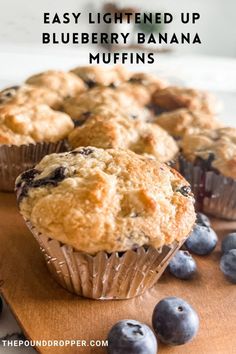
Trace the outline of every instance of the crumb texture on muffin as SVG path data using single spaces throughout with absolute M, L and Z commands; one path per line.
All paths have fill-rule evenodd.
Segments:
M 182 142 L 182 153 L 186 159 L 192 162 L 197 162 L 199 158 L 205 162 L 205 166 L 210 169 L 216 169 L 225 176 L 229 177 L 236 178 L 236 128 L 229 128 L 225 127 L 227 128 L 223 128 L 212 130 L 203 130 L 197 133 L 185 136 Z
M 48 155 L 33 169 L 26 172 L 19 176 L 16 182 L 18 201 L 21 214 L 40 232 L 61 242 L 72 246 L 76 249 L 92 254 L 102 251 L 123 251 L 145 245 L 159 247 L 185 238 L 191 230 L 195 220 L 195 216 L 192 193 L 187 181 L 174 170 L 154 159 L 139 155 L 129 151 L 109 149 L 105 150 L 92 147 L 84 147 L 65 153 Z
M 56 92 L 63 98 L 73 96 L 81 92 L 86 90 L 86 87 L 83 81 L 73 73 L 53 70 L 49 70 L 29 77 L 26 81 L 27 84 L 35 86 L 44 87 Z
M 207 92 L 189 88 L 173 86 L 169 86 L 163 89 L 155 91 L 153 95 L 152 100 L 153 104 L 162 111 L 170 111 L 175 110 L 181 108 L 186 108 L 195 111 L 195 110 L 204 112 L 207 114 L 216 114 L 215 110 L 217 105 L 216 98 Z
M 93 146 L 106 149 L 111 148 L 129 149 L 139 154 L 148 154 L 152 155 L 162 162 L 167 162 L 175 158 L 178 152 L 178 147 L 174 139 L 164 130 L 156 124 L 147 123 L 135 118 L 129 116 L 125 116 L 125 113 L 100 110 L 100 114 L 94 115 L 91 114 L 87 117 L 82 125 L 75 128 L 70 134 L 68 138 L 70 146 L 74 148 L 82 146 Z
M 186 134 L 190 134 L 196 131 L 200 131 L 203 129 L 215 129 L 221 127 L 222 123 L 212 116 L 201 111 L 192 111 L 188 109 L 184 108 L 180 108 L 169 112 L 163 113 L 155 117 L 153 121 L 159 125 L 168 132 L 168 133 L 177 138 L 181 138 Z
M 48 106 L 43 104 L 32 106 L 27 106 L 25 105 L 21 106 L 12 104 L 0 107 L 0 144 L 11 144 L 18 145 L 43 141 L 48 142 L 56 142 L 65 138 L 74 127 L 73 121 L 71 119 L 67 114 L 53 110 Z

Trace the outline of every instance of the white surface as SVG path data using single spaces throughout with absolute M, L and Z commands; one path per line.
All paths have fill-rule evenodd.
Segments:
M 236 59 L 219 58 L 200 56 L 195 56 L 161 55 L 156 65 L 144 67 L 131 66 L 131 70 L 151 70 L 159 75 L 168 79 L 173 83 L 200 88 L 201 89 L 208 89 L 215 93 L 224 104 L 224 109 L 220 116 L 226 124 L 236 126 L 235 120 L 236 114 Z M 0 88 L 10 85 L 21 83 L 25 78 L 33 73 L 51 68 L 68 69 L 74 66 L 87 63 L 87 53 L 74 50 L 64 51 L 59 49 L 52 52 L 45 49 L 44 51 L 40 50 L 36 47 L 17 47 L 12 47 L 8 46 L 0 46 Z M 19 328 L 6 305 L 4 305 L 4 310 L 0 320 L 0 338 L 12 333 L 20 332 Z M 0 345 L 0 353 L 3 354 L 28 354 L 35 353 L 33 349 L 23 348 L 4 348 Z
M 148 12 L 169 12 L 175 16 L 176 20 L 165 29 L 165 31 L 178 33 L 183 32 L 198 32 L 202 40 L 202 45 L 179 45 L 178 48 L 179 53 L 195 53 L 215 55 L 236 56 L 236 29 L 235 22 L 236 4 L 235 0 L 229 0 L 225 1 L 219 0 L 151 0 L 147 1 L 143 0 L 120 0 L 115 2 L 122 6 L 133 6 Z M 95 25 L 88 25 L 85 12 L 99 12 L 104 1 L 90 0 L 42 0 L 38 1 L 28 0 L 0 0 L 0 41 L 3 43 L 15 43 L 41 44 L 41 33 L 49 31 L 59 33 L 65 31 L 81 31 L 88 32 L 101 30 Z M 81 12 L 85 15 L 80 18 L 79 25 L 67 24 L 69 25 L 43 25 L 43 12 L 49 12 L 53 15 L 56 11 L 57 13 L 74 12 Z M 178 20 L 181 12 L 199 12 L 201 17 L 196 25 L 187 24 L 183 24 Z

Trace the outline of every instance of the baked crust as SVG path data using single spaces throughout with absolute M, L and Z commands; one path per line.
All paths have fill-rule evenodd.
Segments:
M 204 160 L 206 168 L 215 169 L 225 176 L 230 177 L 236 179 L 236 128 L 229 128 L 225 127 L 227 128 L 223 128 L 212 130 L 203 130 L 197 133 L 185 136 L 182 142 L 182 152 L 186 159 L 192 162 L 196 162 L 196 160 L 200 158 Z
M 67 114 L 53 110 L 46 105 L 25 106 L 11 105 L 8 105 L 0 107 L 0 144 L 11 144 L 18 145 L 30 143 L 34 143 L 43 141 L 48 142 L 56 142 L 65 138 L 74 127 L 73 121 L 71 119 Z
M 155 106 L 161 110 L 166 111 L 172 111 L 181 108 L 186 108 L 193 111 L 201 111 L 211 115 L 216 113 L 216 108 L 217 104 L 216 99 L 212 95 L 207 92 L 202 91 L 194 89 L 174 86 L 170 86 L 164 89 L 155 91 L 152 97 L 152 102 Z
M 174 139 L 163 129 L 156 124 L 148 123 L 124 115 L 118 112 L 104 111 L 100 110 L 100 114 L 88 116 L 85 122 L 80 126 L 75 128 L 70 134 L 68 138 L 70 146 L 71 145 L 73 149 L 81 146 L 93 146 L 106 149 L 113 148 L 129 149 L 139 154 L 150 154 L 162 162 L 167 162 L 175 158 L 175 157 L 178 152 L 178 148 Z
M 134 99 L 138 104 L 143 106 L 148 105 L 151 103 L 151 99 L 154 92 L 164 88 L 168 86 L 167 82 L 161 79 L 160 79 L 153 74 L 143 73 L 134 73 L 127 82 L 124 83 L 120 85 L 117 89 L 122 91 L 128 95 L 129 96 L 133 97 Z
M 220 122 L 214 117 L 201 111 L 192 111 L 183 107 L 182 109 L 177 109 L 171 112 L 163 113 L 159 115 L 154 118 L 154 122 L 158 124 L 170 134 L 176 138 L 182 138 L 186 134 L 191 134 L 199 130 L 206 129 L 215 129 L 223 126 L 221 122 Z
M 44 87 L 56 92 L 60 96 L 63 98 L 68 97 L 74 96 L 77 94 L 86 90 L 86 87 L 83 81 L 79 77 L 72 73 L 60 71 L 53 70 L 49 70 L 32 76 L 26 80 L 26 84 L 35 86 Z
M 128 71 L 123 66 L 119 65 L 109 67 L 99 66 L 89 66 L 80 66 L 75 68 L 70 71 L 78 76 L 84 81 L 88 88 L 91 88 L 97 86 L 108 86 L 112 85 L 116 86 L 125 81 L 129 79 L 130 75 Z
M 3 105 L 13 104 L 16 105 L 24 105 L 31 106 L 39 104 L 45 104 L 49 106 L 54 109 L 60 109 L 62 102 L 62 97 L 57 93 L 45 87 L 39 87 L 25 84 L 21 86 L 13 86 L 0 91 L 0 107 Z
M 126 115 L 138 117 L 145 120 L 152 114 L 146 109 L 138 105 L 132 96 L 121 90 L 118 90 L 107 87 L 97 87 L 74 97 L 66 99 L 64 102 L 63 107 L 64 112 L 70 115 L 73 120 L 79 120 L 84 121 L 85 115 L 92 114 L 98 114 L 106 109 L 112 112 L 122 112 Z
M 20 212 L 38 231 L 52 238 L 72 246 L 76 249 L 92 254 L 102 251 L 112 252 L 117 251 L 123 251 L 145 245 L 150 245 L 157 248 L 167 244 L 184 239 L 190 232 L 195 220 L 195 215 L 192 195 L 188 183 L 179 173 L 154 159 L 136 154 L 130 151 L 97 149 L 93 147 L 84 147 L 68 153 L 47 155 L 34 169 L 20 175 L 16 183 Z

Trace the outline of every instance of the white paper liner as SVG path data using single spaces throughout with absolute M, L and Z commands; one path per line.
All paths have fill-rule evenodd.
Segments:
M 38 242 L 45 258 L 47 266 L 55 280 L 64 288 L 73 293 L 87 298 L 104 300 L 115 299 L 127 299 L 135 297 L 143 293 L 154 285 L 160 277 L 167 266 L 170 260 L 181 246 L 185 240 L 181 242 L 176 242 L 169 246 L 165 246 L 160 250 L 150 247 L 140 247 L 136 250 L 131 250 L 120 253 L 116 252 L 109 254 L 105 252 L 100 252 L 93 256 L 76 250 L 72 247 L 61 243 L 37 232 L 30 222 L 26 222 L 30 230 Z
M 66 146 L 64 141 L 60 141 L 56 143 L 47 143 L 43 142 L 34 144 L 20 145 L 21 146 L 13 145 L 0 145 L 0 191 L 10 192 L 14 191 L 15 181 L 18 175 L 24 171 L 31 168 L 37 164 L 44 156 L 52 153 L 56 153 L 66 151 Z
M 188 180 L 191 185 L 196 201 L 196 206 L 197 210 L 204 212 L 213 216 L 229 220 L 236 220 L 236 180 L 226 177 L 213 171 L 207 171 L 199 166 L 187 161 L 182 155 L 179 159 L 179 170 L 182 175 Z

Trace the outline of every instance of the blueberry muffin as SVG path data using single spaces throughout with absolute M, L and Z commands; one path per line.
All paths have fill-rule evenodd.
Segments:
M 127 82 L 125 82 L 119 86 L 118 86 L 117 90 L 121 90 L 124 92 L 129 96 L 132 96 L 139 104 L 144 106 L 150 104 L 153 93 L 164 88 L 168 85 L 164 80 L 160 79 L 153 74 L 143 73 L 134 73 Z
M 161 90 L 154 91 L 152 98 L 152 102 L 155 106 L 155 110 L 159 113 L 171 111 L 181 108 L 186 108 L 193 111 L 201 111 L 207 114 L 213 115 L 216 110 L 216 104 L 217 106 L 216 99 L 212 95 L 206 92 L 194 89 L 189 88 L 185 88 L 173 86 L 169 86 Z
M 73 120 L 77 121 L 84 122 L 90 114 L 98 114 L 102 111 L 106 110 L 115 112 L 119 111 L 134 118 L 134 119 L 139 118 L 145 120 L 149 118 L 152 114 L 146 109 L 138 105 L 131 95 L 129 95 L 121 90 L 115 90 L 111 88 L 107 87 L 97 87 L 74 97 L 66 99 L 64 102 L 63 107 L 64 112 L 70 115 Z
M 63 98 L 73 96 L 77 94 L 86 90 L 86 86 L 82 80 L 79 77 L 72 73 L 60 71 L 49 70 L 32 76 L 26 80 L 26 84 L 27 84 L 39 87 L 44 87 L 49 89 L 52 91 L 56 92 L 59 96 Z
M 104 66 L 80 66 L 70 71 L 83 80 L 89 89 L 96 86 L 116 86 L 125 81 L 128 80 L 130 75 L 128 71 L 122 66 L 117 65 L 117 66 L 106 67 Z
M 71 119 L 67 114 L 53 110 L 48 106 L 43 104 L 32 106 L 20 106 L 11 104 L 13 105 L 7 105 L 0 107 L 0 144 L 19 145 L 40 142 L 56 142 L 66 137 L 73 128 L 74 125 Z
M 21 86 L 13 86 L 0 91 L 0 107 L 4 105 L 12 104 L 17 105 L 30 105 L 45 104 L 49 106 L 54 109 L 59 109 L 62 103 L 62 99 L 59 94 L 53 91 L 46 87 L 40 87 L 29 85 L 23 85 Z
M 192 184 L 197 203 L 197 208 L 202 211 L 211 215 L 230 220 L 236 220 L 236 128 L 220 128 L 213 130 L 205 130 L 189 135 L 186 134 L 182 142 L 182 155 L 179 166 L 181 172 L 189 181 Z
M 82 146 L 93 146 L 106 149 L 115 148 L 129 149 L 139 154 L 148 154 L 152 155 L 162 162 L 167 162 L 174 159 L 178 151 L 177 145 L 173 138 L 164 130 L 156 124 L 148 123 L 135 119 L 123 114 L 122 115 L 118 112 L 108 111 L 101 111 L 100 114 L 95 115 L 91 114 L 89 115 L 83 125 L 76 127 L 70 134 L 68 138 L 70 145 L 74 148 Z
M 100 251 L 112 252 L 129 250 L 145 245 L 150 245 L 156 248 L 170 244 L 176 240 L 180 241 L 186 237 L 191 230 L 195 220 L 195 215 L 191 191 L 186 180 L 174 170 L 155 160 L 129 151 L 109 149 L 105 150 L 92 147 L 81 147 L 70 152 L 61 154 L 52 154 L 46 157 L 33 169 L 22 174 L 16 181 L 17 195 L 20 211 L 26 220 L 30 220 L 33 226 L 41 233 L 81 251 L 91 254 L 95 254 Z
M 155 117 L 153 121 L 164 129 L 171 135 L 177 139 L 182 137 L 186 134 L 190 134 L 196 131 L 200 131 L 203 129 L 215 129 L 220 127 L 223 125 L 218 120 L 210 115 L 205 113 L 201 111 L 192 111 L 188 109 L 184 108 L 180 108 L 170 112 L 163 113 Z
M 202 161 L 207 167 L 208 170 L 212 169 L 218 172 L 227 177 L 230 177 L 236 179 L 236 128 L 219 128 L 221 129 L 209 130 L 203 130 L 197 133 L 185 136 L 182 142 L 182 153 L 185 158 L 189 161 L 194 163 L 198 163 Z

